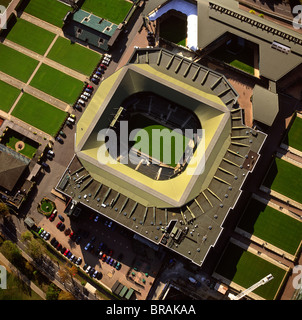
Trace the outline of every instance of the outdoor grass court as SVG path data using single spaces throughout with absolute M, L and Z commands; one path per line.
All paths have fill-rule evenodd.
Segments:
M 229 243 L 215 271 L 217 273 L 232 281 L 245 288 L 248 288 L 269 274 L 273 275 L 274 279 L 264 285 L 259 287 L 252 292 L 268 300 L 273 300 L 279 288 L 283 281 L 286 274 L 286 271 L 254 254 L 251 253 L 232 243 Z
M 30 95 L 25 93 L 23 95 L 14 109 L 12 115 L 37 128 L 53 136 L 55 136 L 61 126 L 67 115 L 67 113 L 49 104 Z
M 238 227 L 255 236 L 287 252 L 294 255 L 299 247 L 302 237 L 302 223 L 299 221 L 267 205 L 260 202 L 255 199 L 251 199 L 238 225 Z
M 18 19 L 17 22 L 9 33 L 7 39 L 16 43 L 39 54 L 43 55 L 53 40 L 56 35 L 31 23 L 23 19 Z
M 60 28 L 63 26 L 63 20 L 68 11 L 72 11 L 72 8 L 56 0 L 31 0 L 25 9 L 25 12 L 38 18 L 56 26 Z
M 300 203 L 302 203 L 302 192 L 301 194 L 302 186 L 302 169 L 284 160 L 275 157 L 266 177 L 263 183 L 263 185 L 287 197 Z
M 20 90 L 2 81 L 0 81 L 0 110 L 4 111 L 5 112 L 9 112 L 9 111 L 16 100 L 20 93 Z
M 89 76 L 92 72 L 101 58 L 101 55 L 66 39 L 61 37 L 59 37 L 56 41 L 54 45 L 47 56 L 47 58 L 51 59 L 69 68 L 77 71 L 85 75 Z
M 30 83 L 30 85 L 56 98 L 69 104 L 73 104 L 78 96 L 83 86 L 83 82 L 80 81 L 70 76 L 47 65 L 42 64 L 39 69 Z
M 291 126 L 285 139 L 284 143 L 300 151 L 302 151 L 302 138 L 301 140 L 302 134 L 302 118 L 296 116 Z
M 179 161 L 182 157 L 186 147 L 189 143 L 189 139 L 183 135 L 178 133 L 173 133 L 174 137 L 170 138 L 169 134 L 172 130 L 150 119 L 138 114 L 131 117 L 129 123 L 129 128 L 130 132 L 134 129 L 142 128 L 136 134 L 134 140 L 136 141 L 133 147 L 141 152 L 150 156 L 155 159 L 175 168 Z M 157 133 L 161 137 L 156 138 Z M 153 148 L 153 144 L 157 147 L 159 148 Z M 166 131 L 167 134 L 163 133 Z M 166 139 L 162 138 L 165 137 Z
M 0 70 L 5 73 L 9 75 L 26 83 L 37 66 L 38 65 L 38 61 L 31 58 L 21 53 L 2 44 L 0 44 L 0 57 L 1 55 L 0 64 Z
M 81 8 L 81 9 L 86 11 L 111 22 L 118 25 L 118 24 L 122 23 L 127 14 L 131 8 L 133 4 L 128 1 L 124 0 L 110 0 L 112 1 L 104 0 L 85 0 Z

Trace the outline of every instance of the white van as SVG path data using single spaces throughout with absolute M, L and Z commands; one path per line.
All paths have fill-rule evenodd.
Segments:
M 75 122 L 74 118 L 68 117 L 67 120 L 68 121 L 74 124 Z

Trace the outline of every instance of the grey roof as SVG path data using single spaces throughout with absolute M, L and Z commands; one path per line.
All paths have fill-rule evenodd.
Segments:
M 253 116 L 254 120 L 255 120 L 270 126 L 273 124 L 275 118 L 279 111 L 279 98 L 278 94 L 272 92 L 256 84 L 253 90 L 253 96 L 252 100 L 253 106 Z

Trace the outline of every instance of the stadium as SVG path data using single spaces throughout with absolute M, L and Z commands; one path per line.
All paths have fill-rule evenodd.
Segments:
M 241 186 L 256 163 L 266 135 L 244 125 L 241 108 L 237 105 L 238 95 L 224 76 L 164 49 L 149 48 L 135 50 L 128 63 L 101 83 L 78 123 L 75 139 L 75 156 L 56 187 L 57 191 L 72 199 L 74 203 L 86 206 L 133 231 L 135 235 L 156 248 L 160 244 L 201 265 L 209 251 L 215 244 L 223 229 L 223 223 L 231 209 L 236 203 L 241 191 Z M 159 133 L 159 139 L 155 139 L 153 134 L 154 130 Z

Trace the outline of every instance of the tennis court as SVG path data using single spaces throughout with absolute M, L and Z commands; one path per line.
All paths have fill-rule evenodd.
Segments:
M 255 199 L 251 199 L 251 200 L 246 208 L 242 217 L 238 225 L 238 227 L 255 236 L 287 252 L 294 255 L 299 247 L 302 237 L 302 223 L 299 221 Z
M 215 271 L 217 273 L 232 281 L 245 288 L 248 288 L 269 274 L 273 275 L 274 279 L 264 285 L 259 287 L 252 292 L 268 300 L 272 300 L 278 292 L 280 286 L 283 282 L 286 274 L 286 270 L 282 269 L 277 266 L 242 248 L 230 242 L 227 246 L 225 251 Z
M 67 113 L 51 105 L 28 94 L 24 93 L 16 106 L 13 111 L 12 115 L 37 128 L 50 135 L 55 136 L 61 126 L 67 115 Z

